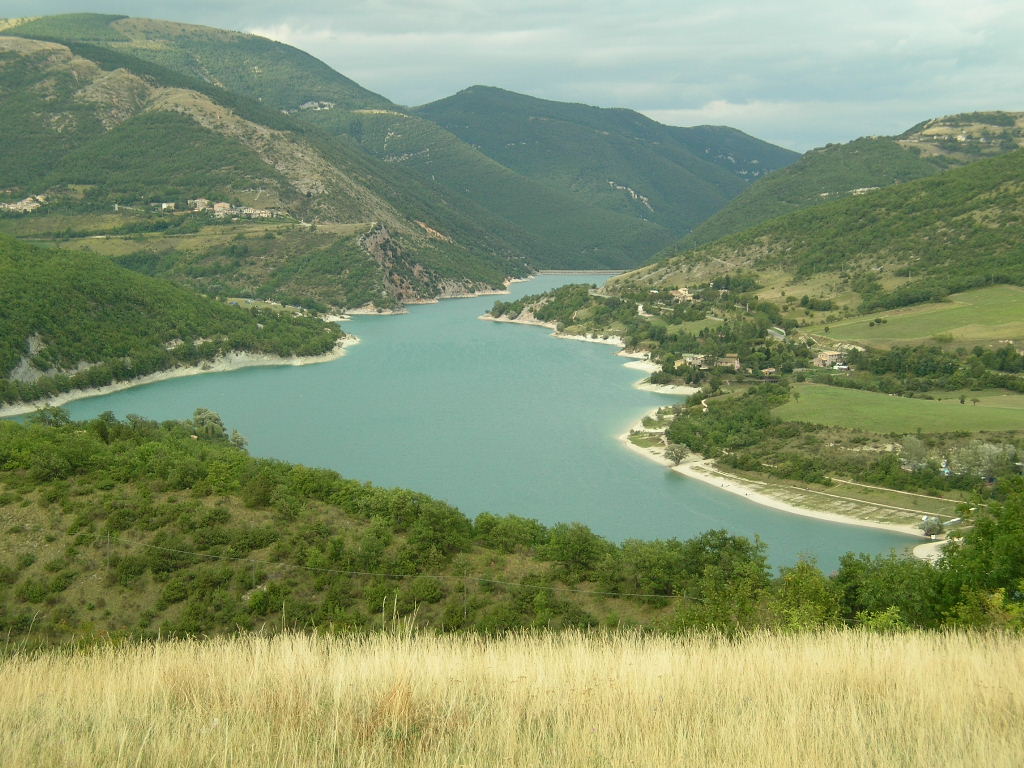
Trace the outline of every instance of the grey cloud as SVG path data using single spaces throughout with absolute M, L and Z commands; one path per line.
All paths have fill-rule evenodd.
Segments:
M 891 133 L 930 116 L 974 109 L 1024 109 L 1024 24 L 1017 0 L 862 0 L 855 4 L 833 0 L 721 0 L 714 2 L 667 0 L 354 0 L 339 2 L 312 0 L 283 7 L 278 0 L 253 0 L 243 3 L 180 0 L 170 5 L 108 0 L 104 10 L 254 31 L 301 47 L 355 80 L 399 103 L 416 104 L 440 98 L 474 83 L 486 83 L 547 98 L 633 108 L 672 121 L 725 123 L 799 149 L 870 133 Z M 3 13 L 12 16 L 87 10 L 87 3 L 56 0 L 5 0 Z

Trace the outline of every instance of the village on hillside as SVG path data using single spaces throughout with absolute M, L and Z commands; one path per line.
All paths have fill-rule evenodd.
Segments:
M 11 203 L 0 203 L 0 211 L 7 211 L 17 213 L 28 213 L 36 210 L 46 204 L 47 200 L 47 196 L 42 194 L 37 195 L 30 195 L 19 201 Z

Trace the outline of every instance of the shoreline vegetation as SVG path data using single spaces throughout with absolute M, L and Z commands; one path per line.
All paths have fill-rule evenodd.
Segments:
M 688 478 L 702 482 L 772 509 L 824 521 L 880 529 L 914 537 L 924 542 L 914 548 L 915 556 L 925 558 L 934 557 L 933 551 L 943 542 L 930 539 L 912 524 L 871 520 L 855 516 L 882 505 L 828 493 L 832 498 L 840 498 L 854 505 L 850 513 L 833 512 L 816 509 L 774 496 L 769 492 L 770 484 L 756 481 L 722 471 L 715 466 L 713 460 L 702 457 L 686 460 L 674 466 L 657 446 L 641 446 L 631 441 L 630 436 L 639 432 L 653 434 L 644 427 L 642 420 L 617 437 L 620 442 L 635 453 L 660 464 Z M 645 354 L 625 352 L 623 340 L 616 336 L 599 337 L 559 333 L 555 323 L 540 321 L 530 315 L 514 319 L 505 317 L 497 318 L 484 314 L 479 319 L 495 322 L 540 326 L 550 329 L 555 338 L 606 344 L 621 347 L 618 356 L 636 358 L 623 366 L 650 374 L 661 368 L 647 360 Z M 699 391 L 694 387 L 651 384 L 642 379 L 632 386 L 655 393 L 685 397 Z M 909 515 L 916 510 L 903 510 Z M 646 416 L 654 416 L 656 408 Z
M 348 334 L 340 340 L 329 353 L 305 357 L 285 357 L 260 353 L 233 352 L 195 366 L 180 366 L 129 380 L 116 382 L 100 387 L 73 390 L 40 400 L 6 405 L 0 408 L 0 419 L 30 413 L 42 407 L 58 407 L 77 400 L 91 398 L 162 381 L 209 373 L 227 372 L 249 367 L 268 366 L 299 366 L 333 361 L 345 356 L 348 348 L 359 343 L 359 338 Z
M 332 351 L 321 355 L 305 357 L 284 357 L 268 354 L 233 352 L 195 366 L 180 366 L 133 379 L 116 382 L 100 387 L 70 390 L 48 398 L 0 406 L 0 418 L 7 418 L 33 412 L 44 407 L 59 407 L 77 400 L 91 398 L 171 379 L 210 373 L 228 372 L 248 367 L 267 366 L 296 366 L 329 362 L 344 357 L 348 348 L 359 343 L 359 338 L 350 334 L 340 339 Z M 324 322 L 340 323 L 350 319 L 354 315 L 387 315 L 408 314 L 404 307 L 398 310 L 380 309 L 367 305 L 344 311 L 340 314 L 330 314 L 322 316 Z M 486 295 L 505 295 L 509 293 L 507 286 L 517 282 L 527 282 L 531 278 L 508 278 L 505 290 L 489 289 L 474 293 L 462 293 L 442 296 L 434 299 L 414 300 L 406 304 L 435 304 L 444 299 L 470 298 Z

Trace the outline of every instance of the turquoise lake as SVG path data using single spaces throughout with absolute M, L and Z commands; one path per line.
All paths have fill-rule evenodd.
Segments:
M 188 418 L 198 406 L 212 409 L 248 439 L 252 454 L 338 470 L 343 475 L 379 485 L 411 488 L 444 499 L 472 517 L 482 511 L 533 517 L 543 522 L 580 521 L 610 539 L 688 538 L 714 528 L 765 540 L 772 563 L 789 565 L 802 553 L 813 555 L 829 570 L 846 551 L 877 553 L 904 549 L 918 540 L 884 531 L 823 522 L 768 509 L 702 482 L 687 479 L 630 451 L 616 439 L 649 410 L 679 398 L 640 391 L 632 386 L 643 374 L 624 367 L 615 347 L 553 338 L 545 328 L 478 321 L 497 297 L 486 296 L 411 307 L 407 316 L 357 316 L 342 326 L 362 339 L 344 358 L 325 364 L 252 368 L 176 379 L 69 403 L 72 417 L 84 420 L 109 409 L 121 417 L 131 413 L 158 420 Z M 513 297 L 543 291 L 567 282 L 591 282 L 596 276 L 543 275 L 511 287 Z

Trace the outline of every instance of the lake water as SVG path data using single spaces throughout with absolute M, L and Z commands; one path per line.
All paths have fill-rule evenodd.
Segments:
M 642 372 L 625 368 L 613 346 L 552 338 L 548 329 L 477 320 L 496 298 L 488 296 L 411 307 L 408 316 L 357 316 L 343 327 L 362 339 L 344 358 L 325 364 L 252 368 L 170 380 L 69 404 L 72 417 L 84 420 L 109 409 L 121 417 L 132 413 L 159 420 L 188 418 L 198 406 L 212 409 L 248 439 L 252 454 L 338 470 L 347 477 L 422 491 L 447 501 L 472 517 L 481 511 L 534 517 L 543 522 L 580 521 L 611 539 L 688 538 L 715 527 L 765 540 L 773 564 L 792 564 L 802 552 L 814 555 L 823 567 L 832 568 L 846 551 L 879 553 L 905 548 L 916 540 L 888 532 L 813 520 L 768 509 L 698 481 L 684 478 L 628 450 L 616 439 L 649 410 L 679 399 L 633 389 Z M 513 297 L 543 291 L 564 283 L 601 280 L 593 276 L 544 275 L 512 286 Z

